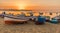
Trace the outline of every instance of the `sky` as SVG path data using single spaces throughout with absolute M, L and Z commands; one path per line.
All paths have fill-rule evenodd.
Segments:
M 28 6 L 41 6 L 39 7 L 47 6 L 54 7 L 54 6 L 58 8 L 59 6 L 60 8 L 60 0 L 0 0 L 0 6 L 17 6 L 23 8 L 24 5 L 25 7 Z
M 16 4 L 15 5 L 21 4 L 32 5 L 39 5 L 50 6 L 60 6 L 60 0 L 0 0 L 0 4 L 5 3 L 6 3 L 6 5 Z

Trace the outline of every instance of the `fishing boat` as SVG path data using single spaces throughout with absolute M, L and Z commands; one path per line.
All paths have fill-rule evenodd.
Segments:
M 41 16 L 40 16 L 36 19 L 38 20 L 34 23 L 37 25 L 41 25 L 45 23 L 46 21 L 45 17 Z
M 26 21 L 32 21 L 29 19 L 33 19 L 37 17 L 35 16 L 33 16 L 33 14 L 31 10 L 26 10 L 28 11 L 24 10 L 19 10 L 22 14 L 13 15 L 11 14 L 5 14 L 4 16 L 4 20 L 6 24 L 8 24 L 15 23 L 13 24 L 18 23 L 23 23 L 21 24 L 26 23 L 28 22 Z M 27 16 L 23 13 L 25 12 L 29 12 L 30 16 Z M 7 11 L 6 10 L 6 12 L 7 12 Z
M 6 24 L 17 23 L 22 23 L 20 24 L 26 23 L 27 23 L 27 22 L 29 19 L 29 17 L 25 17 L 24 15 L 15 16 L 13 15 L 9 15 L 5 14 L 4 16 L 4 20 Z
M 55 24 L 60 22 L 60 16 L 55 16 L 54 19 L 53 17 L 51 21 L 50 19 L 51 23 L 55 23 Z

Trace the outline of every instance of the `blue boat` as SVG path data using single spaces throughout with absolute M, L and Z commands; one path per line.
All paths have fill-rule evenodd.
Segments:
M 56 23 L 55 24 L 60 22 L 60 15 L 58 16 L 54 16 L 56 17 L 52 18 L 53 19 L 49 21 L 52 23 Z
M 39 16 L 37 22 L 34 23 L 38 25 L 44 24 L 44 23 L 46 20 L 43 16 Z
M 57 24 L 58 22 L 58 20 L 54 18 L 51 18 L 53 19 L 49 21 L 52 23 Z

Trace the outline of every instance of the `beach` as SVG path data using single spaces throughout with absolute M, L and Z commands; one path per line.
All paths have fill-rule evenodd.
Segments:
M 52 24 L 54 23 L 47 22 L 43 25 L 35 25 L 33 21 L 29 21 L 28 23 L 24 24 L 16 24 L 8 25 L 4 23 L 4 19 L 2 18 L 0 18 L 0 33 L 60 33 L 60 23 L 58 24 Z

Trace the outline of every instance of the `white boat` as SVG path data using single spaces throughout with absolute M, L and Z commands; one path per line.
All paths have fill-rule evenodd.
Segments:
M 9 23 L 12 22 L 17 23 L 15 22 L 23 23 L 27 22 L 29 19 L 29 17 L 26 17 L 21 15 L 17 17 L 18 16 L 10 15 L 4 15 L 4 19 L 5 23 Z
M 28 19 L 36 18 L 38 17 L 32 16 L 28 16 L 20 15 L 16 16 L 12 15 L 6 15 L 5 13 L 4 18 L 5 23 L 13 22 L 16 23 L 17 22 L 22 23 L 26 23 L 26 22 L 30 20 Z

